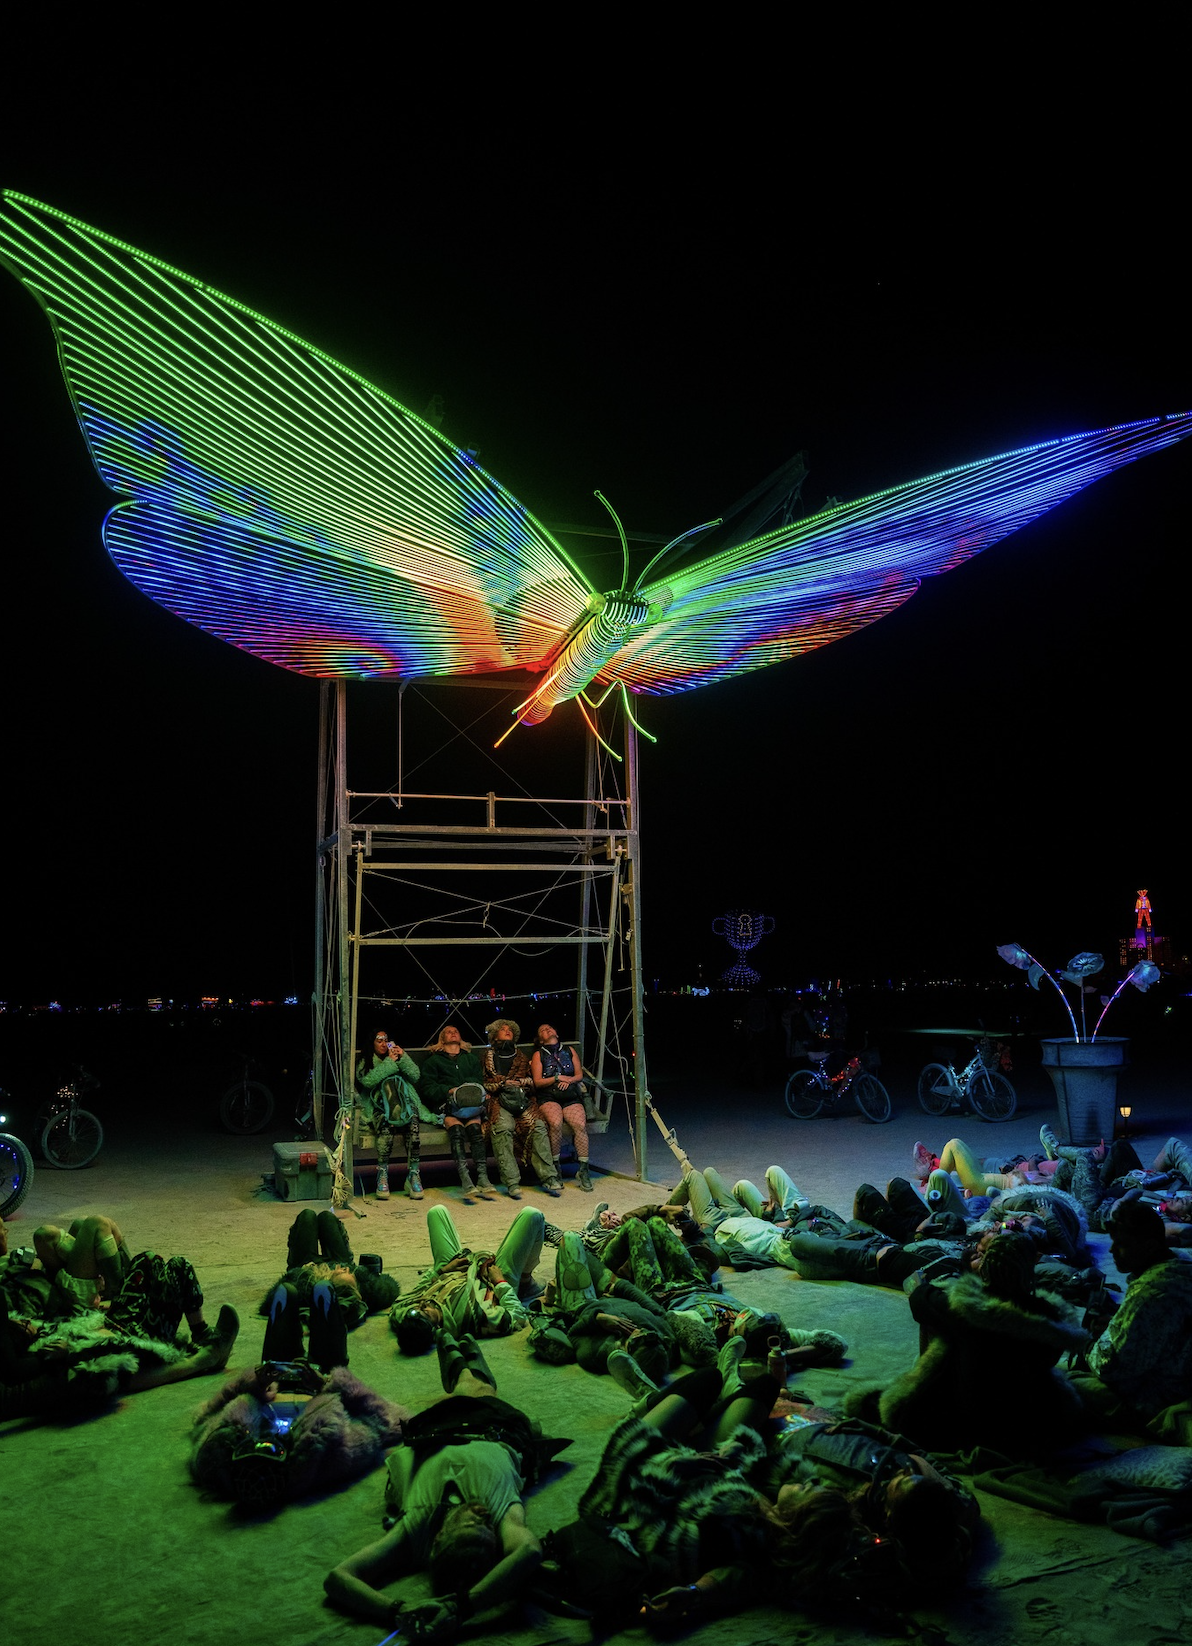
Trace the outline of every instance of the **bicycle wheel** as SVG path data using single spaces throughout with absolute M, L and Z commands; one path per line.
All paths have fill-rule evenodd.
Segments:
M 28 1149 L 22 1141 L 10 1134 L 0 1134 L 0 1217 L 7 1217 L 21 1205 L 33 1181 L 34 1169 L 32 1158 Z
M 818 1075 L 814 1070 L 796 1070 L 789 1078 L 785 1092 L 785 1102 L 788 1113 L 794 1118 L 807 1119 L 812 1118 L 820 1112 L 824 1098 Z
M 41 1137 L 41 1150 L 44 1157 L 50 1164 L 65 1170 L 79 1169 L 90 1164 L 100 1152 L 104 1137 L 102 1125 L 96 1116 L 82 1109 L 64 1111 L 48 1120 Z
M 892 1104 L 884 1085 L 871 1074 L 863 1073 L 854 1078 L 852 1090 L 858 1108 L 865 1119 L 874 1123 L 884 1123 L 892 1118 Z
M 948 1112 L 957 1094 L 957 1090 L 950 1070 L 941 1064 L 933 1063 L 924 1067 L 919 1076 L 917 1087 L 919 1103 L 926 1114 L 937 1117 L 944 1115 Z
M 272 1091 L 261 1082 L 245 1079 L 237 1082 L 224 1093 L 220 1105 L 220 1120 L 225 1129 L 234 1134 L 246 1135 L 260 1132 L 268 1123 L 274 1113 L 275 1101 Z
M 1016 1092 L 1006 1076 L 995 1070 L 979 1068 L 971 1076 L 967 1089 L 966 1096 L 974 1112 L 983 1119 L 990 1122 L 1001 1122 L 1009 1120 L 1016 1112 Z

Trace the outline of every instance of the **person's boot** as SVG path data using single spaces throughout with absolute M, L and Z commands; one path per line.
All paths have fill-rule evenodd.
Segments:
M 608 1354 L 607 1369 L 611 1377 L 631 1398 L 635 1415 L 641 1415 L 649 1396 L 658 1392 L 658 1385 L 644 1373 L 633 1358 L 624 1349 L 615 1349 Z
M 1039 1138 L 1048 1159 L 1053 1160 L 1060 1158 L 1060 1146 L 1059 1139 L 1050 1125 L 1045 1122 L 1040 1128 Z
M 226 1365 L 237 1337 L 240 1324 L 237 1312 L 229 1305 L 222 1305 L 214 1327 L 205 1325 L 199 1334 L 192 1334 L 192 1343 L 195 1351 L 203 1356 L 205 1370 L 210 1371 L 222 1370 Z
M 390 1198 L 387 1163 L 383 1164 L 379 1163 L 376 1172 L 375 1197 L 378 1201 Z
M 476 1191 L 483 1198 L 493 1198 L 494 1190 L 487 1171 L 487 1147 L 482 1128 L 477 1125 L 468 1128 L 471 1133 L 470 1141 L 473 1167 L 476 1179 Z
M 466 1333 L 459 1341 L 459 1347 L 465 1362 L 466 1369 L 478 1378 L 496 1388 L 497 1380 L 486 1362 L 475 1337 Z
M 465 1153 L 461 1126 L 454 1125 L 448 1128 L 448 1135 L 452 1156 L 456 1166 L 464 1196 L 470 1200 L 475 1192 L 475 1186 L 472 1181 Z
M 460 1344 L 454 1336 L 445 1329 L 441 1329 L 436 1333 L 435 1342 L 441 1380 L 444 1391 L 449 1394 L 453 1392 L 461 1372 L 467 1368 L 467 1358 Z
M 408 1158 L 408 1166 L 405 1187 L 405 1192 L 409 1198 L 420 1201 L 423 1197 L 423 1192 L 420 1176 L 420 1155 L 412 1152 Z
M 580 1159 L 577 1166 L 576 1180 L 580 1189 L 586 1192 L 594 1192 L 589 1169 L 589 1161 L 585 1159 Z

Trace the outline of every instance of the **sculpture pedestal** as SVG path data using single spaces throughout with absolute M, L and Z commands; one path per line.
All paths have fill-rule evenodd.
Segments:
M 1117 1082 L 1119 1073 L 1128 1066 L 1128 1039 L 1121 1037 L 1099 1037 L 1095 1042 L 1085 1043 L 1069 1038 L 1043 1039 L 1043 1064 L 1055 1088 L 1059 1113 L 1061 1140 L 1072 1145 L 1091 1146 L 1112 1138 L 1117 1118 Z

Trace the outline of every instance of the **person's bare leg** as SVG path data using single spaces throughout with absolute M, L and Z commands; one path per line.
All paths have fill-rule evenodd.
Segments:
M 147 1368 L 134 1374 L 125 1386 L 126 1392 L 135 1393 L 222 1370 L 226 1366 L 239 1329 L 239 1319 L 234 1310 L 226 1305 L 221 1309 L 216 1329 L 211 1342 L 190 1353 L 181 1360 L 155 1368 Z

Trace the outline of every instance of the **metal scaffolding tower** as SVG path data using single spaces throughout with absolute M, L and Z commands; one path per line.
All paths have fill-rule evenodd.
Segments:
M 639 805 L 636 730 L 624 715 L 623 760 L 612 759 L 588 730 L 582 794 L 533 796 L 512 780 L 508 792 L 414 792 L 402 787 L 373 792 L 351 789 L 348 776 L 349 721 L 347 685 L 327 680 L 320 690 L 318 761 L 316 967 L 314 1001 L 314 1090 L 319 1136 L 325 1113 L 350 1104 L 361 1004 L 372 999 L 366 973 L 383 957 L 388 975 L 429 980 L 435 951 L 532 952 L 576 951 L 574 1039 L 579 1042 L 582 1061 L 614 1104 L 622 1095 L 629 1106 L 637 1177 L 647 1175 L 645 1121 L 649 1107 L 644 1040 L 640 913 Z M 432 990 L 432 998 L 443 1000 L 444 1016 L 478 998 Z M 512 695 L 519 687 L 502 681 L 476 681 L 480 688 Z M 414 990 L 390 985 L 382 992 L 393 1000 Z

